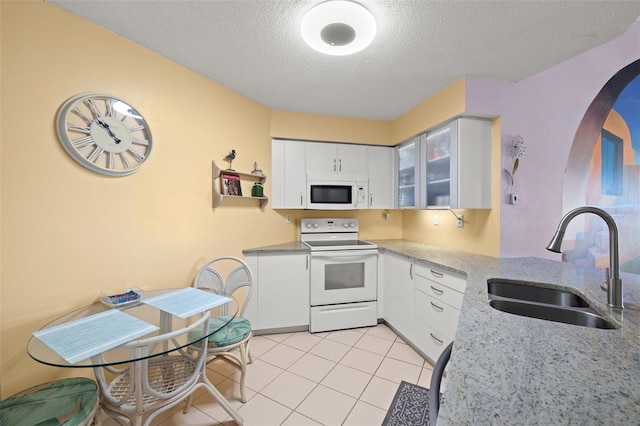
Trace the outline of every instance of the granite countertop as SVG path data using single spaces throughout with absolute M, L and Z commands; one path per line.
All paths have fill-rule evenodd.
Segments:
M 608 424 L 636 424 L 640 418 L 640 276 L 621 273 L 624 287 L 625 311 L 606 307 L 606 294 L 599 287 L 604 278 L 603 270 L 578 268 L 571 264 L 538 258 L 494 258 L 402 240 L 370 240 L 379 246 L 381 252 L 388 251 L 408 256 L 415 260 L 467 275 L 467 285 L 446 382 L 445 394 L 439 416 L 438 425 Z M 599 313 L 614 320 L 621 327 L 614 330 L 595 329 L 512 315 L 491 308 L 488 303 L 486 280 L 490 278 L 507 278 L 548 284 L 575 290 L 585 297 Z
M 591 424 L 622 425 L 637 424 L 640 418 L 640 276 L 622 273 L 625 310 L 612 309 L 606 305 L 606 293 L 599 288 L 604 279 L 604 270 L 581 268 L 563 262 L 537 258 L 495 258 L 403 240 L 368 240 L 378 245 L 380 252 L 392 252 L 406 256 L 418 262 L 467 275 L 467 284 L 446 381 L 438 425 L 529 425 Z M 571 325 L 508 314 L 489 307 L 487 295 L 488 278 L 507 278 L 546 284 L 581 293 L 600 314 L 620 325 L 617 330 L 605 330 Z M 243 254 L 309 252 L 306 246 L 298 241 L 289 243 L 244 250 Z
M 279 244 L 260 247 L 248 249 L 245 249 L 241 252 L 245 255 L 248 255 L 262 253 L 292 253 L 299 252 L 310 253 L 310 248 L 303 243 L 299 241 L 290 242 Z

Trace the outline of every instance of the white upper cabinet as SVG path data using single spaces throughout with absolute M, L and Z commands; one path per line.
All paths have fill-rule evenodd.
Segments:
M 368 174 L 369 178 L 368 185 L 369 193 L 368 208 L 373 209 L 389 209 L 393 208 L 393 177 L 392 173 L 393 167 L 394 150 L 392 147 L 376 146 L 367 146 Z
M 337 178 L 341 176 L 348 176 L 352 178 L 367 178 L 367 149 L 366 145 L 318 142 L 306 142 L 305 147 L 306 171 L 307 175 L 316 178 Z
M 491 209 L 491 121 L 473 118 L 459 118 L 442 127 L 426 132 L 398 145 L 396 149 L 396 181 L 397 197 L 396 204 L 397 208 L 434 209 Z
M 487 120 L 471 118 L 460 118 L 445 126 L 426 133 L 425 143 L 426 177 L 424 181 L 426 185 L 426 208 L 451 208 L 484 209 L 491 208 L 491 122 Z
M 306 208 L 306 182 L 305 159 L 305 149 L 306 143 L 301 141 L 287 140 L 272 140 L 272 170 L 273 174 L 272 183 L 272 207 L 275 209 L 302 209 Z
M 425 164 L 422 153 L 424 149 L 425 139 L 425 135 L 420 135 L 398 145 L 396 148 L 395 160 L 397 173 L 395 181 L 397 190 L 397 197 L 395 205 L 399 208 L 415 208 L 417 209 L 425 207 L 425 189 L 422 183 L 424 174 Z

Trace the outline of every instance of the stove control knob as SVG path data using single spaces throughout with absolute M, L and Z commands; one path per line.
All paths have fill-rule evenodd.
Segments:
M 349 224 L 349 227 L 354 228 L 355 228 L 355 224 L 353 222 Z
M 349 224 L 345 222 L 343 225 L 344 228 L 348 228 L 349 226 Z
M 314 223 L 313 226 L 314 229 L 317 229 L 318 228 L 318 224 L 316 223 Z
M 306 228 L 310 229 L 311 227 L 312 229 L 312 224 L 311 223 L 307 223 L 306 226 Z

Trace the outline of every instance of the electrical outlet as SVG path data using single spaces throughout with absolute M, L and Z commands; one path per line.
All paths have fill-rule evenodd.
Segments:
M 434 225 L 438 226 L 439 224 L 439 216 L 437 215 L 435 215 L 433 219 L 433 221 Z
M 462 228 L 464 225 L 464 219 L 463 215 L 459 215 L 458 217 L 457 215 L 457 226 L 458 228 Z
M 290 224 L 291 223 L 291 219 L 290 214 L 286 214 L 285 221 L 286 219 L 286 224 Z

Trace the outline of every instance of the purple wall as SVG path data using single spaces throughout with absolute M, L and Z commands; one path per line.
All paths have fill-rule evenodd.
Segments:
M 525 140 L 527 151 L 520 159 L 519 168 L 515 176 L 514 192 L 518 194 L 519 200 L 518 205 L 509 205 L 510 183 L 506 174 L 502 173 L 501 188 L 501 257 L 532 256 L 560 259 L 560 255 L 548 252 L 545 248 L 556 229 L 561 216 L 580 202 L 576 199 L 562 203 L 566 196 L 563 192 L 567 160 L 576 131 L 587 109 L 605 83 L 622 68 L 640 58 L 640 18 L 630 28 L 623 36 L 517 83 L 496 81 L 475 77 L 467 77 L 467 113 L 501 115 L 502 143 L 502 168 L 511 168 L 512 162 L 509 154 L 510 142 L 515 135 L 521 135 Z

